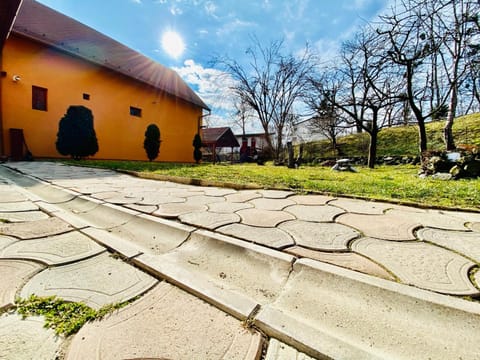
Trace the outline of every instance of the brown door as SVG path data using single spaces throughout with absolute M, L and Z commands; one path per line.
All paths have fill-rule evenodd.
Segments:
M 11 128 L 10 130 L 9 128 L 10 134 L 10 148 L 11 160 L 16 161 L 20 161 L 24 159 L 24 140 L 23 129 L 15 129 Z

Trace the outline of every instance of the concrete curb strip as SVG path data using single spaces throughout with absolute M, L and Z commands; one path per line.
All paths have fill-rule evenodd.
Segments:
M 151 274 L 164 279 L 173 284 L 202 299 L 235 317 L 241 320 L 245 320 L 258 308 L 258 304 L 250 298 L 240 294 L 231 292 L 214 285 L 202 276 L 186 270 L 162 257 L 149 254 L 143 254 L 131 260 L 134 264 Z
M 308 259 L 301 259 L 294 264 L 294 270 L 281 294 L 275 303 L 262 307 L 255 320 L 260 329 L 286 343 L 291 344 L 310 355 L 337 358 L 401 358 L 405 359 L 418 358 L 453 358 L 474 359 L 478 356 L 477 348 L 480 338 L 480 304 L 425 291 L 415 288 L 372 277 Z M 304 297 L 298 298 L 297 293 L 302 293 Z

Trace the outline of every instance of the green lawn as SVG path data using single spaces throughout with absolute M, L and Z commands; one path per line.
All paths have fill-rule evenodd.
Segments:
M 469 179 L 453 181 L 445 181 L 429 179 L 419 179 L 417 175 L 418 167 L 406 165 L 398 166 L 382 166 L 372 169 L 365 167 L 358 167 L 358 173 L 339 172 L 333 171 L 329 168 L 304 166 L 299 169 L 292 169 L 271 165 L 259 166 L 255 164 L 216 165 L 210 164 L 180 164 L 151 162 L 111 161 L 102 161 L 88 160 L 79 162 L 73 161 L 67 161 L 73 165 L 98 166 L 106 168 L 139 172 L 146 176 L 177 177 L 240 185 L 253 184 L 266 188 L 292 189 L 299 192 L 314 192 L 337 195 L 343 195 L 404 203 L 413 203 L 423 206 L 434 206 L 480 210 L 480 179 L 473 180 Z

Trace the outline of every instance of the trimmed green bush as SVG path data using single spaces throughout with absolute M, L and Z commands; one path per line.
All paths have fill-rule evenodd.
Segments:
M 196 163 L 198 164 L 202 158 L 202 151 L 201 153 L 202 141 L 200 135 L 197 133 L 194 137 L 193 141 L 193 145 L 194 149 L 193 156 Z
M 147 128 L 145 134 L 144 144 L 143 145 L 147 155 L 149 161 L 151 161 L 158 157 L 160 149 L 160 131 L 157 125 L 153 124 L 149 124 Z
M 59 129 L 57 134 L 56 149 L 62 155 L 70 155 L 73 159 L 78 160 L 85 157 L 93 155 L 98 152 L 99 147 L 94 128 L 93 117 L 91 110 L 83 106 L 70 106 L 67 110 L 67 112 L 59 122 Z

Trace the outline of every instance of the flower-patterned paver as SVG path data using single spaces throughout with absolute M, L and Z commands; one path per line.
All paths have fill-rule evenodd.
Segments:
M 252 190 L 246 190 L 242 191 L 239 191 L 236 193 L 224 196 L 227 202 L 240 203 L 246 202 L 254 199 L 262 197 L 262 195 L 256 191 Z
M 148 214 L 151 214 L 157 210 L 159 208 L 155 205 L 147 205 L 131 204 L 127 204 L 129 205 L 125 205 L 125 207 L 133 210 L 136 211 Z
M 295 219 L 296 218 L 292 215 L 282 211 L 264 210 L 258 209 L 252 208 L 254 209 L 248 209 L 240 210 L 236 212 L 242 218 L 241 222 L 246 225 L 261 227 L 274 227 L 281 223 L 286 221 Z
M 242 326 L 241 322 L 199 299 L 163 281 L 143 297 L 101 321 L 86 324 L 74 338 L 66 356 L 66 360 L 85 359 L 101 359 L 105 360 L 128 359 L 230 359 L 234 360 L 255 359 L 261 351 L 262 339 L 259 333 L 248 330 Z
M 240 210 L 251 208 L 253 208 L 253 204 L 249 203 L 244 203 L 224 202 L 218 202 L 216 203 L 208 204 L 208 208 L 211 212 L 222 213 L 232 213 L 237 211 Z
M 25 211 L 23 212 L 1 212 L 0 215 L 0 223 L 2 220 L 6 220 L 6 222 L 20 222 L 33 221 L 47 219 L 49 216 L 45 213 L 41 211 Z
M 469 270 L 476 265 L 471 261 L 451 251 L 423 242 L 397 242 L 381 240 L 370 238 L 362 238 L 352 243 L 352 250 L 366 256 L 383 265 L 399 278 L 404 283 L 425 289 L 452 295 L 476 295 L 480 293 L 473 285 L 469 279 Z
M 142 205 L 154 205 L 170 203 L 181 203 L 186 201 L 186 198 L 165 194 L 159 193 L 148 193 L 142 192 L 144 193 L 138 194 L 140 198 L 140 200 L 135 201 L 135 204 Z
M 76 230 L 65 234 L 31 240 L 18 241 L 4 249 L 0 253 L 0 258 L 13 258 L 35 260 L 50 265 L 57 265 L 77 261 L 89 257 L 97 255 L 107 250 Z
M 29 317 L 23 320 L 20 315 L 14 314 L 10 314 L 0 316 L 0 359 L 28 360 L 35 359 L 57 359 L 63 340 L 62 338 L 56 335 L 52 329 L 48 329 L 44 327 L 45 321 L 43 317 Z
M 15 191 L 11 189 L 10 191 L 0 191 L 0 203 L 5 203 L 24 202 L 30 200 L 23 194 L 21 192 Z
M 264 198 L 277 199 L 283 199 L 288 197 L 292 195 L 294 195 L 294 193 L 290 191 L 276 190 L 258 190 L 256 191 L 264 197 Z
M 0 259 L 0 309 L 6 306 L 13 304 L 17 293 L 28 279 L 38 272 L 43 269 L 43 266 L 37 263 L 29 261 L 20 260 Z
M 480 222 L 474 222 L 476 223 L 471 223 L 470 226 L 471 229 L 476 232 L 480 232 Z
M 259 199 L 254 199 L 249 201 L 249 203 L 253 204 L 256 209 L 267 210 L 274 210 L 278 211 L 283 210 L 288 206 L 295 204 L 295 202 L 289 199 L 277 199 L 261 198 L 257 198 Z
M 199 205 L 183 203 L 170 203 L 166 204 L 162 204 L 158 205 L 158 209 L 153 212 L 154 215 L 167 218 L 176 218 L 183 214 L 186 214 L 192 212 L 205 211 L 208 209 L 206 205 Z
M 182 215 L 179 216 L 180 221 L 187 224 L 209 229 L 213 230 L 219 227 L 234 223 L 240 222 L 240 216 L 234 213 L 218 213 L 206 211 L 201 212 L 195 212 Z
M 336 207 L 327 205 L 295 205 L 285 208 L 284 211 L 292 214 L 299 220 L 315 222 L 331 222 L 339 215 L 344 213 L 345 211 Z
M 409 219 L 412 221 L 418 222 L 422 225 L 426 227 L 430 227 L 448 230 L 464 231 L 469 229 L 465 225 L 465 220 L 458 217 L 451 216 L 440 211 L 433 210 L 429 210 L 419 216 L 420 214 L 409 211 L 403 211 L 394 209 L 389 211 L 388 210 L 388 214 L 399 218 Z
M 245 240 L 273 248 L 280 249 L 285 247 L 294 245 L 295 243 L 291 236 L 285 232 L 277 228 L 267 228 L 255 227 L 242 224 L 232 224 L 217 229 L 216 231 L 223 234 L 233 236 Z
M 328 203 L 331 205 L 336 206 L 347 211 L 352 213 L 365 214 L 375 214 L 379 215 L 384 213 L 388 209 L 392 208 L 392 204 L 374 202 L 370 201 L 342 198 L 338 198 Z
M 390 213 L 382 215 L 371 215 L 347 213 L 339 216 L 335 221 L 338 223 L 350 226 L 360 231 L 365 235 L 371 237 L 388 240 L 401 241 L 415 240 L 416 238 L 413 232 L 422 225 L 413 218 L 413 219 L 396 216 Z
M 428 228 L 418 230 L 417 235 L 419 239 L 434 243 L 443 247 L 454 250 L 480 263 L 480 234 L 473 232 L 450 231 Z
M 299 257 L 305 257 L 339 266 L 364 273 L 389 280 L 395 280 L 395 278 L 386 270 L 374 262 L 358 254 L 350 252 L 325 252 L 308 249 L 299 246 L 295 246 L 284 250 L 286 252 Z
M 294 195 L 288 198 L 288 199 L 293 201 L 297 203 L 299 205 L 326 205 L 327 203 L 336 198 L 332 197 L 323 195 Z
M 294 348 L 273 338 L 270 339 L 265 359 L 266 360 L 285 360 L 289 359 L 300 360 L 314 360 L 314 358 L 310 357 L 305 354 L 298 351 Z
M 5 236 L 0 235 L 0 250 L 3 249 L 17 241 L 19 241 L 20 240 L 11 237 Z
M 186 204 L 191 205 L 206 205 L 219 202 L 225 202 L 225 200 L 223 197 L 219 197 L 202 195 L 195 195 L 193 196 L 187 197 Z
M 204 191 L 205 195 L 209 196 L 222 197 L 233 194 L 237 193 L 237 191 L 233 189 L 224 188 L 212 187 L 206 187 L 208 188 L 204 188 Z
M 0 212 L 15 212 L 32 211 L 39 210 L 39 208 L 37 205 L 30 201 L 23 201 L 21 202 L 0 202 Z
M 353 229 L 343 225 L 334 223 L 318 223 L 297 220 L 286 222 L 279 225 L 279 228 L 285 231 L 291 235 L 297 245 L 304 246 L 311 249 L 336 251 L 341 250 L 348 250 L 348 243 L 359 236 L 360 234 Z
M 55 235 L 71 231 L 73 227 L 61 219 L 54 217 L 40 220 L 19 223 L 1 224 L 0 222 L 0 234 L 7 235 L 22 239 L 30 239 Z
M 55 295 L 66 300 L 78 302 L 82 301 L 94 308 L 99 308 L 107 304 L 126 301 L 145 292 L 157 283 L 156 279 L 122 261 L 103 253 L 95 257 L 68 265 L 49 268 L 32 277 L 23 288 L 21 292 L 21 297 L 26 298 L 32 294 L 39 296 L 51 296 Z

